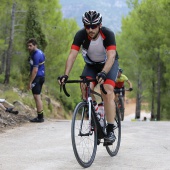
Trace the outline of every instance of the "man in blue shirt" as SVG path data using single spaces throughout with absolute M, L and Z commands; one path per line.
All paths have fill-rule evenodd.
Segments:
M 27 41 L 27 46 L 30 53 L 30 77 L 28 85 L 28 90 L 32 90 L 32 92 L 36 105 L 37 111 L 37 115 L 39 115 L 35 118 L 30 120 L 30 122 L 44 122 L 43 113 L 43 105 L 40 94 L 41 94 L 42 87 L 45 80 L 45 56 L 43 52 L 39 49 L 37 47 L 37 43 L 35 39 L 32 38 Z

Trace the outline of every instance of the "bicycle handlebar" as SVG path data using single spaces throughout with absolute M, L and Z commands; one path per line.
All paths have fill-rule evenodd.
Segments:
M 70 95 L 67 91 L 66 88 L 66 84 L 69 83 L 86 83 L 87 84 L 91 82 L 95 82 L 98 80 L 94 79 L 88 79 L 85 77 L 79 77 L 83 79 L 81 80 L 67 80 L 64 84 L 60 85 L 60 92 L 63 87 L 63 90 L 66 96 L 69 97 L 70 97 Z M 103 93 L 106 94 L 107 94 L 107 93 L 104 88 L 102 83 L 100 86 L 100 87 Z

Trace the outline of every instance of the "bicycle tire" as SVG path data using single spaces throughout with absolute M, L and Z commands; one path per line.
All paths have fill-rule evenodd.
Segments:
M 121 107 L 119 108 L 120 112 L 120 117 L 122 122 L 124 119 L 124 99 L 121 97 L 119 97 L 119 103 Z
M 97 149 L 97 126 L 95 121 L 94 120 L 94 114 L 92 114 L 92 116 L 93 124 L 94 128 L 91 135 L 87 135 L 89 131 L 88 109 L 88 104 L 85 102 L 80 102 L 76 107 L 74 110 L 73 116 L 72 118 L 71 131 L 72 145 L 75 156 L 78 162 L 82 167 L 86 168 L 90 166 L 93 162 L 95 158 Z M 80 133 L 80 132 L 84 135 L 86 135 L 87 136 L 82 136 Z
M 106 145 L 106 149 L 108 153 L 111 157 L 116 156 L 118 152 L 120 147 L 121 137 L 121 122 L 119 114 L 119 110 L 116 105 L 116 115 L 114 125 L 114 133 L 116 137 L 116 139 L 112 145 Z

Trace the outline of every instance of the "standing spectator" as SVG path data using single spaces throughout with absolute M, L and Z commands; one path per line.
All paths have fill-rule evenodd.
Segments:
M 36 104 L 37 112 L 37 117 L 33 119 L 30 120 L 30 122 L 44 122 L 43 109 L 43 104 L 41 98 L 41 92 L 43 84 L 45 80 L 45 56 L 43 52 L 39 49 L 37 47 L 37 41 L 34 39 L 32 38 L 27 41 L 27 46 L 30 53 L 30 77 L 28 85 L 28 90 L 32 90 L 32 93 Z

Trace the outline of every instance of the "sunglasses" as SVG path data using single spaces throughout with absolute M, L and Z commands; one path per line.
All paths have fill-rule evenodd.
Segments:
M 99 26 L 97 24 L 95 25 L 84 25 L 86 29 L 90 29 L 91 27 L 91 29 L 95 29 Z

